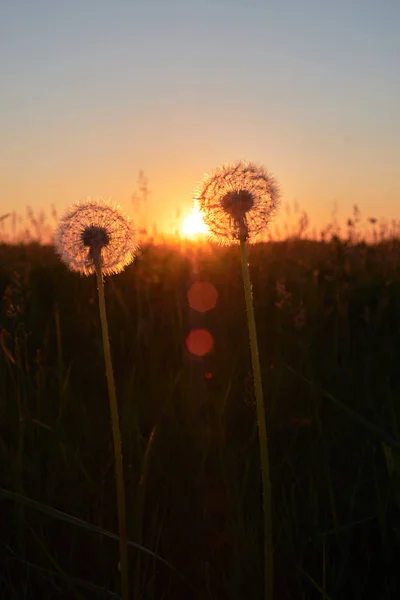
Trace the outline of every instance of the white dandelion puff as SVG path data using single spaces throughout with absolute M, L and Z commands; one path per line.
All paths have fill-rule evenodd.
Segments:
M 72 205 L 61 218 L 56 233 L 55 240 L 56 250 L 62 261 L 68 265 L 69 269 L 84 275 L 90 275 L 96 272 L 96 261 L 98 261 L 103 275 L 117 274 L 133 261 L 137 250 L 136 237 L 134 229 L 129 218 L 123 214 L 118 205 L 104 200 L 88 200 Z
M 198 187 L 195 197 L 204 221 L 209 229 L 211 238 L 223 244 L 245 240 L 250 240 L 259 234 L 268 224 L 276 210 L 279 203 L 279 191 L 278 186 L 274 178 L 264 167 L 251 163 L 240 161 L 232 164 L 228 163 L 224 164 L 205 176 Z

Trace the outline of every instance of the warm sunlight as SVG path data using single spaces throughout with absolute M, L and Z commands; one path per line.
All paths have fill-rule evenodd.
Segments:
M 196 205 L 190 214 L 183 219 L 180 228 L 180 232 L 183 237 L 190 238 L 194 238 L 200 235 L 205 235 L 208 231 L 208 227 L 204 222 L 200 211 Z

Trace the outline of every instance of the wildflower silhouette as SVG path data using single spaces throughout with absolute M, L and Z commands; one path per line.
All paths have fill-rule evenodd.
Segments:
M 224 164 L 209 174 L 206 174 L 197 191 L 196 198 L 200 212 L 210 232 L 210 237 L 221 244 L 228 244 L 234 242 L 240 242 L 241 239 L 253 241 L 257 235 L 263 231 L 273 215 L 279 203 L 279 196 L 278 187 L 274 179 L 263 167 L 250 163 L 240 161 L 233 164 Z
M 265 410 L 263 395 L 259 355 L 250 276 L 246 246 L 246 241 L 252 241 L 269 223 L 279 204 L 279 192 L 277 182 L 263 167 L 250 163 L 240 161 L 233 164 L 225 164 L 205 176 L 198 187 L 195 200 L 209 229 L 211 238 L 222 244 L 240 243 L 242 269 L 247 315 L 256 400 L 263 496 L 264 528 L 265 590 L 265 599 L 273 600 L 273 547 L 270 472 Z
M 60 220 L 56 233 L 56 249 L 62 260 L 70 269 L 83 275 L 96 274 L 99 299 L 99 305 L 110 407 L 114 450 L 119 533 L 121 583 L 123 600 L 129 600 L 128 554 L 125 499 L 121 438 L 119 424 L 118 409 L 112 363 L 105 303 L 103 275 L 121 272 L 133 259 L 137 250 L 134 230 L 129 220 L 120 210 L 118 206 L 105 201 L 89 201 L 73 204 Z

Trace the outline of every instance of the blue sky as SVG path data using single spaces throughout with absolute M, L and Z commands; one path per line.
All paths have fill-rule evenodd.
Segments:
M 397 59 L 400 55 L 400 2 L 361 0 L 202 1 L 42 0 L 2 0 L 0 7 L 0 175 L 3 190 L 0 213 L 25 207 L 46 208 L 53 202 L 59 209 L 88 196 L 112 196 L 128 209 L 140 168 L 148 176 L 150 189 L 149 214 L 162 228 L 178 208 L 188 210 L 194 185 L 203 173 L 221 162 L 243 158 L 261 162 L 277 176 L 286 202 L 297 200 L 315 222 L 329 219 L 334 201 L 343 215 L 349 216 L 355 202 L 366 215 L 400 219 L 397 173 L 400 162 L 400 78 Z

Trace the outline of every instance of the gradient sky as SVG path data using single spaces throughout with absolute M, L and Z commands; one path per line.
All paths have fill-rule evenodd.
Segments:
M 148 203 L 149 218 L 165 228 L 178 208 L 190 210 L 193 189 L 203 173 L 222 162 L 243 158 L 263 163 L 279 180 L 285 201 L 298 204 L 309 213 L 312 224 L 329 220 L 334 202 L 343 216 L 350 216 L 355 202 L 365 216 L 400 218 L 400 199 L 397 174 L 400 170 L 400 1 L 394 0 L 183 0 L 0 0 L 0 177 L 2 188 L 0 211 L 23 210 L 28 203 L 36 209 L 57 205 L 58 210 L 86 197 L 113 197 L 132 213 L 131 199 L 141 168 L 147 176 L 151 193 Z

